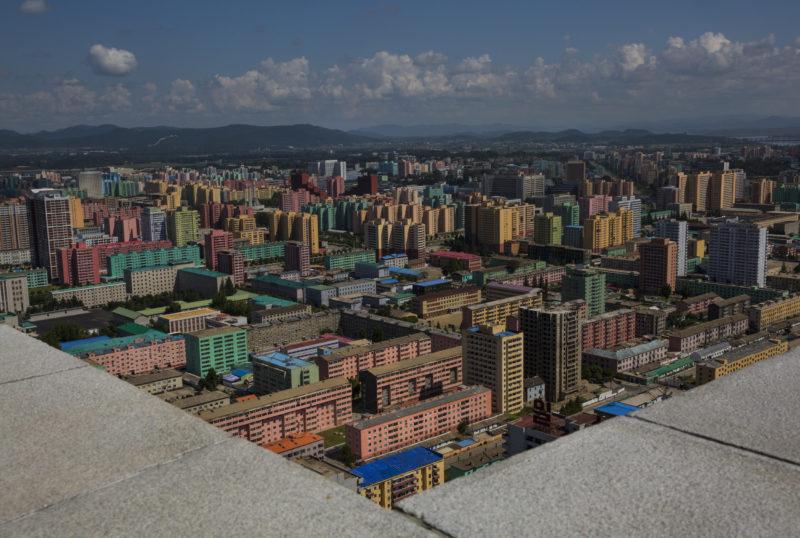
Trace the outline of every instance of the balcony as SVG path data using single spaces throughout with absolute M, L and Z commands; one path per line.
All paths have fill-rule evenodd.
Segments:
M 800 349 L 768 360 L 627 417 L 614 419 L 531 450 L 489 468 L 403 499 L 390 511 L 253 444 L 231 436 L 130 385 L 12 329 L 0 325 L 0 455 L 0 466 L 5 486 L 0 494 L 0 536 L 58 535 L 143 535 L 230 534 L 230 514 L 248 514 L 236 522 L 237 534 L 330 535 L 374 536 L 376 528 L 389 535 L 431 535 L 431 530 L 453 536 L 510 535 L 795 535 L 800 522 L 797 500 L 800 495 L 800 416 L 795 409 L 796 381 L 800 376 Z

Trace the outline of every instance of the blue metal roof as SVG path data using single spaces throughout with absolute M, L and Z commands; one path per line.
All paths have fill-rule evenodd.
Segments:
M 92 343 L 111 339 L 109 338 L 111 337 L 104 335 L 100 336 L 97 336 L 84 339 L 65 342 L 60 343 L 60 347 L 63 352 L 74 346 L 79 345 Z
M 428 281 L 420 282 L 415 283 L 416 286 L 419 286 L 424 287 L 451 283 L 451 281 L 446 279 L 435 279 L 437 280 L 432 280 Z
M 408 472 L 441 460 L 442 456 L 424 447 L 416 447 L 409 450 L 356 467 L 349 472 L 363 478 L 361 486 L 365 487 Z
M 595 409 L 595 411 L 615 416 L 625 416 L 639 409 L 638 407 L 623 403 L 624 402 L 611 402 Z
M 473 439 L 466 439 L 456 443 L 457 445 L 461 447 L 466 447 L 476 443 Z

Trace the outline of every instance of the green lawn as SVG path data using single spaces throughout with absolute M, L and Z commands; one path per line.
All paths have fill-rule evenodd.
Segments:
M 345 442 L 344 429 L 344 425 L 343 425 L 318 433 L 324 438 L 324 445 L 326 449 L 339 445 L 343 444 Z

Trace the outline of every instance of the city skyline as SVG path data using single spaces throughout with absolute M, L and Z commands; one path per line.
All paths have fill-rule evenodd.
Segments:
M 750 4 L 733 3 L 720 12 L 699 13 L 695 4 L 681 3 L 640 10 L 632 2 L 616 3 L 598 13 L 587 8 L 568 13 L 557 6 L 506 5 L 490 12 L 480 3 L 399 4 L 354 2 L 317 6 L 287 5 L 277 9 L 247 2 L 229 8 L 193 3 L 111 5 L 92 1 L 69 7 L 57 1 L 23 0 L 2 3 L 0 74 L 0 127 L 28 132 L 87 123 L 113 123 L 125 126 L 169 125 L 195 127 L 242 123 L 265 125 L 308 123 L 349 130 L 384 123 L 511 123 L 527 128 L 550 129 L 565 128 L 638 127 L 685 118 L 792 116 L 799 100 L 792 90 L 800 75 L 800 38 L 790 23 L 800 15 L 800 6 L 779 2 L 754 14 Z

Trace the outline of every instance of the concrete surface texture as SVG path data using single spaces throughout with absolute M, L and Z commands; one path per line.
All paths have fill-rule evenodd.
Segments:
M 217 536 L 225 534 L 279 536 L 546 535 L 640 536 L 673 535 L 795 535 L 800 525 L 800 416 L 792 405 L 794 384 L 800 377 L 800 349 L 766 361 L 624 418 L 617 418 L 527 452 L 489 468 L 406 499 L 391 512 L 260 447 L 232 437 L 196 418 L 72 357 L 5 326 L 0 326 L 0 467 L 4 486 L 0 495 L 0 536 Z

